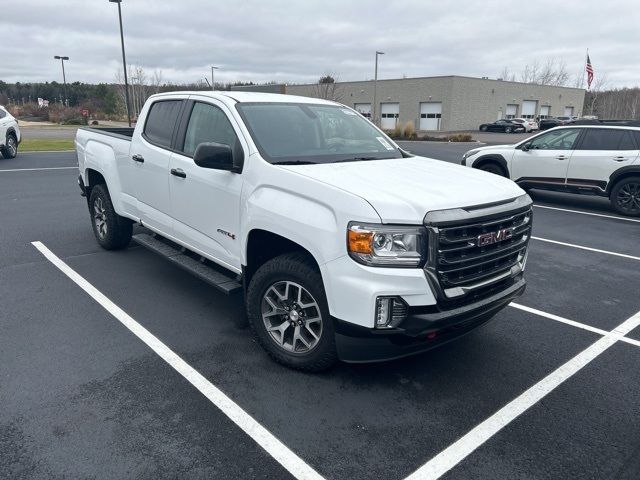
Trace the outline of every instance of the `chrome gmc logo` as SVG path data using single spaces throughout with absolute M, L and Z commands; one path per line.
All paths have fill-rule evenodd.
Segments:
M 512 238 L 513 234 L 513 228 L 508 228 L 504 229 L 501 229 L 495 232 L 493 232 L 482 234 L 477 237 L 477 246 L 480 247 L 490 245 L 499 242 L 507 240 Z

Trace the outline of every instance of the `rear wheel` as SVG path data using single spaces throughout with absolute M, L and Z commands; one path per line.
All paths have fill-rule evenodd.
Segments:
M 4 148 L 2 150 L 2 154 L 5 159 L 11 159 L 17 157 L 18 146 L 16 136 L 11 133 L 6 137 Z
M 610 195 L 610 201 L 614 209 L 621 214 L 629 216 L 640 216 L 640 177 L 628 177 L 615 184 Z
M 129 219 L 119 216 L 115 211 L 107 189 L 103 183 L 92 187 L 89 202 L 89 207 L 94 234 L 100 246 L 108 250 L 112 250 L 121 249 L 127 247 L 130 242 L 132 234 L 132 223 Z
M 479 167 L 480 170 L 495 174 L 496 175 L 502 176 L 506 176 L 506 175 L 502 167 L 495 163 L 491 162 L 487 163 L 486 163 Z
M 296 369 L 308 371 L 321 371 L 334 365 L 337 361 L 333 324 L 329 312 L 321 275 L 309 257 L 301 253 L 291 253 L 274 258 L 260 267 L 251 280 L 246 295 L 247 314 L 255 337 L 262 347 L 278 362 Z
M 505 127 L 505 133 L 510 133 L 512 132 L 512 128 L 510 127 Z

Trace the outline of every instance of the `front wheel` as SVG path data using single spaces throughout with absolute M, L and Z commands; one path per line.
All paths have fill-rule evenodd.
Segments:
M 100 246 L 108 250 L 112 250 L 121 249 L 127 247 L 130 242 L 132 234 L 132 224 L 131 220 L 120 216 L 115 212 L 108 190 L 104 184 L 100 184 L 92 187 L 89 202 L 89 207 L 94 234 Z
M 333 324 L 329 312 L 321 276 L 317 268 L 308 256 L 301 253 L 292 253 L 279 256 L 261 266 L 250 281 L 246 296 L 247 315 L 255 337 L 261 346 L 278 362 L 296 369 L 313 372 L 328 369 L 338 361 Z
M 512 128 L 510 127 L 506 127 L 505 129 L 505 133 L 510 133 L 512 132 Z
M 480 131 L 485 132 L 488 130 L 488 127 L 483 125 L 483 126 L 480 127 Z
M 2 156 L 6 159 L 11 159 L 17 157 L 18 145 L 17 140 L 14 134 L 9 134 L 6 138 L 4 147 L 2 150 Z
M 629 216 L 640 216 L 640 177 L 630 177 L 622 180 L 615 184 L 610 195 L 610 201 L 614 209 L 619 213 Z

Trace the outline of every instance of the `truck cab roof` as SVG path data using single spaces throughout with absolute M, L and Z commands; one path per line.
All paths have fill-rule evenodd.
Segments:
M 317 98 L 280 94 L 253 92 L 229 91 L 176 91 L 157 94 L 149 98 L 171 97 L 175 96 L 194 95 L 202 96 L 227 102 L 227 101 L 232 100 L 238 103 L 253 102 L 280 103 L 305 103 L 312 104 L 341 105 L 335 102 Z

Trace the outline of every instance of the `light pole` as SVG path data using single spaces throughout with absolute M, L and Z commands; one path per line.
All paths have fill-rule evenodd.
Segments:
M 129 91 L 127 73 L 127 66 L 126 62 L 124 41 L 121 8 L 121 4 L 122 0 L 109 0 L 110 3 L 117 3 L 118 5 L 119 24 L 120 28 L 121 43 L 122 55 L 124 70 L 125 92 L 125 99 L 127 112 L 128 122 L 128 126 L 131 127 L 131 119 L 130 108 Z
M 216 66 L 211 66 L 211 83 L 212 91 L 215 91 L 214 74 L 214 70 L 216 70 L 220 68 Z
M 378 64 L 378 55 L 383 55 L 386 53 L 379 51 L 375 51 L 375 66 L 374 83 L 373 102 L 372 113 L 373 121 L 375 125 L 379 125 L 377 117 L 377 86 Z
M 64 103 L 68 105 L 67 94 L 66 79 L 64 67 L 64 62 L 65 60 L 69 61 L 69 56 L 60 56 L 56 55 L 55 57 L 54 55 L 54 59 L 58 59 L 61 60 L 63 77 L 64 93 L 65 99 Z

